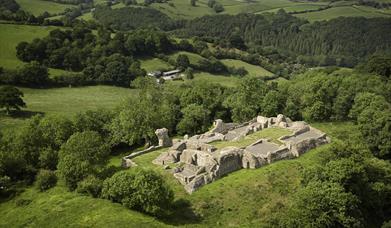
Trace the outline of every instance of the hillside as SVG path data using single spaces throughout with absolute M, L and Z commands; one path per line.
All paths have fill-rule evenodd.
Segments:
M 390 227 L 391 220 L 391 0 L 52 0 L 0 0 L 0 227 L 284 227 Z
M 174 189 L 177 197 L 178 207 L 172 217 L 166 220 L 159 221 L 126 209 L 119 205 L 112 204 L 105 200 L 95 199 L 66 191 L 63 187 L 57 187 L 45 193 L 40 193 L 33 189 L 29 189 L 24 193 L 12 200 L 0 205 L 0 211 L 3 215 L 0 220 L 0 224 L 7 226 L 9 224 L 22 225 L 33 219 L 33 226 L 50 226 L 59 221 L 65 226 L 74 225 L 88 226 L 92 225 L 101 227 L 115 224 L 121 228 L 132 224 L 137 226 L 160 227 L 165 225 L 176 225 L 190 227 L 203 225 L 212 226 L 216 224 L 234 226 L 243 225 L 248 226 L 266 224 L 274 217 L 267 216 L 278 210 L 280 214 L 288 203 L 291 195 L 300 185 L 299 169 L 310 167 L 315 165 L 320 154 L 329 147 L 325 146 L 309 152 L 305 155 L 295 160 L 281 161 L 256 170 L 241 170 L 233 173 L 211 184 L 205 186 L 192 195 L 188 195 L 184 192 L 183 188 L 171 174 L 160 167 L 152 164 L 151 161 L 162 151 L 158 151 L 136 158 L 134 162 L 145 167 L 150 167 L 162 174 Z M 351 123 L 330 123 L 328 124 L 314 124 L 322 130 L 333 136 L 334 141 L 339 137 L 346 138 L 356 129 Z M 113 159 L 112 164 L 118 166 L 120 163 L 120 159 Z M 27 201 L 19 206 L 14 205 L 23 201 Z M 51 207 L 54 203 L 60 207 Z M 268 138 L 268 132 L 263 136 Z

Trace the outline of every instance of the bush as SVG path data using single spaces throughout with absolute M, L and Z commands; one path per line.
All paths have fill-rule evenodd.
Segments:
M 45 191 L 55 186 L 57 182 L 57 177 L 53 171 L 47 170 L 40 170 L 38 174 L 37 175 L 36 180 L 37 186 L 40 191 Z
M 110 178 L 105 180 L 103 185 L 102 194 L 103 197 L 122 204 L 128 208 L 134 209 L 146 212 L 146 213 L 159 216 L 164 214 L 173 201 L 174 196 L 172 191 L 161 176 L 152 170 L 136 169 L 130 172 L 126 171 L 118 172 Z
M 102 189 L 103 181 L 99 179 L 94 176 L 89 176 L 86 178 L 78 183 L 76 191 L 79 193 L 90 195 L 96 198 L 100 196 Z

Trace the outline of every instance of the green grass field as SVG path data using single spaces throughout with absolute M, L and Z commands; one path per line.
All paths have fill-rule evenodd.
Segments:
M 197 62 L 203 59 L 205 59 L 205 58 L 197 54 L 189 52 L 184 51 L 180 51 L 170 55 L 169 58 L 175 61 L 178 55 L 183 54 L 188 56 L 186 57 L 188 57 L 191 64 L 197 64 Z
M 207 81 L 207 82 L 220 84 L 224 86 L 230 87 L 234 87 L 238 85 L 239 81 L 239 78 L 237 77 L 230 76 L 216 75 L 205 72 L 199 72 L 194 74 L 194 81 Z
M 309 20 L 310 22 L 324 20 L 328 20 L 339 17 L 343 16 L 346 17 L 364 17 L 368 18 L 379 17 L 390 17 L 391 15 L 391 14 L 387 14 L 381 11 L 371 7 L 361 6 L 343 6 L 339 7 L 335 7 L 324 10 L 317 12 L 312 12 L 300 14 L 298 14 L 294 15 Z
M 76 113 L 88 110 L 94 110 L 100 108 L 113 108 L 126 98 L 134 95 L 138 90 L 109 86 L 89 86 L 91 87 L 71 88 L 36 89 L 25 88 L 21 88 L 24 94 L 24 100 L 28 107 L 22 110 L 31 114 L 38 113 L 43 113 L 46 115 L 50 115 L 54 114 L 67 116 L 70 117 Z M 26 117 L 30 117 L 30 115 L 18 118 L 13 118 L 2 115 L 0 118 L 0 129 L 7 129 L 17 127 L 24 123 Z
M 220 14 L 227 14 L 252 13 L 259 14 L 271 12 L 276 12 L 281 9 L 283 9 L 288 12 L 301 12 L 307 10 L 317 10 L 330 4 L 332 8 L 315 12 L 311 12 L 299 14 L 294 14 L 311 21 L 328 20 L 336 17 L 343 16 L 349 17 L 352 16 L 375 17 L 388 16 L 391 14 L 390 10 L 384 9 L 380 9 L 364 6 L 356 6 L 357 1 L 353 0 L 347 1 L 338 1 L 334 2 L 326 1 L 315 2 L 301 1 L 296 2 L 288 0 L 254 0 L 250 1 L 228 0 L 222 0 L 218 1 L 224 6 L 225 10 Z M 212 9 L 207 6 L 207 0 L 198 0 L 196 6 L 192 7 L 188 1 L 178 0 L 172 0 L 168 3 L 154 3 L 149 6 L 147 6 L 158 10 L 174 19 L 191 19 L 208 15 L 217 15 Z M 87 13 L 79 17 L 86 20 L 93 19 L 91 13 Z M 126 6 L 121 3 L 113 6 L 112 8 L 121 8 Z M 387 2 L 388 0 L 378 0 Z
M 21 9 L 29 12 L 37 16 L 41 14 L 46 11 L 52 14 L 55 14 L 63 12 L 67 8 L 72 8 L 76 6 L 72 5 L 61 4 L 49 1 L 41 0 L 16 0 L 16 1 L 21 7 Z
M 203 0 L 201 0 L 197 1 L 197 5 L 198 6 L 194 7 L 191 6 L 189 1 L 179 0 L 172 0 L 170 1 L 171 5 L 167 3 L 155 3 L 151 4 L 151 7 L 156 9 L 166 14 L 172 18 L 185 18 L 187 19 L 199 17 L 206 15 L 214 14 L 213 10 L 206 5 L 207 1 Z
M 20 25 L 4 24 L 0 24 L 0 66 L 5 68 L 12 69 L 23 66 L 25 64 L 16 57 L 16 47 L 20 42 L 25 41 L 29 42 L 36 38 L 42 38 L 48 35 L 51 30 L 58 28 L 53 26 L 38 26 Z M 56 75 L 64 73 L 65 71 L 58 69 L 49 69 L 50 75 Z
M 307 10 L 316 10 L 320 9 L 328 4 L 322 3 L 317 3 L 315 4 L 299 4 L 291 6 L 281 8 L 277 8 L 269 10 L 259 12 L 256 14 L 267 12 L 276 12 L 281 9 L 285 10 L 287 12 L 299 12 Z
M 144 59 L 140 60 L 141 64 L 141 68 L 145 69 L 148 72 L 156 71 L 162 69 L 169 69 L 173 67 L 174 66 L 172 66 L 166 62 L 158 58 L 153 58 L 151 59 Z
M 1 39 L 0 46 L 0 66 L 7 68 L 14 68 L 18 66 L 22 66 L 24 63 L 18 59 L 17 60 L 16 53 L 16 48 L 17 44 L 23 41 L 29 42 L 36 38 L 41 38 L 47 36 L 51 30 L 55 29 L 56 27 L 37 26 L 21 25 L 4 24 L 0 24 L 0 41 Z
M 248 75 L 255 76 L 266 77 L 273 76 L 274 74 L 259 66 L 249 64 L 240 60 L 229 59 L 225 59 L 220 61 L 225 64 L 225 65 L 233 67 L 243 67 L 248 71 Z

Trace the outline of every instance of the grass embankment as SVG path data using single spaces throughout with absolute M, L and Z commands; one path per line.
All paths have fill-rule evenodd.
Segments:
M 0 226 L 22 226 L 29 225 L 35 227 L 72 226 L 115 227 L 129 227 L 138 226 L 145 227 L 162 226 L 166 224 L 183 225 L 187 227 L 202 226 L 212 227 L 217 226 L 252 227 L 260 227 L 268 225 L 279 213 L 283 213 L 290 201 L 291 196 L 300 186 L 300 173 L 303 169 L 316 165 L 323 151 L 328 150 L 329 144 L 307 152 L 298 159 L 279 161 L 258 169 L 245 169 L 234 172 L 216 181 L 201 188 L 191 195 L 186 194 L 183 188 L 168 170 L 163 170 L 161 166 L 154 165 L 150 162 L 166 149 L 155 151 L 138 157 L 133 160 L 142 167 L 152 168 L 161 173 L 175 191 L 177 204 L 174 214 L 163 222 L 127 209 L 117 204 L 113 204 L 108 201 L 82 196 L 78 194 L 66 192 L 63 187 L 57 187 L 44 193 L 40 193 L 30 188 L 24 193 L 10 201 L 0 204 Z M 356 126 L 350 123 L 314 123 L 313 126 L 318 128 L 329 134 L 333 140 L 337 138 L 344 140 L 357 134 Z M 23 199 L 31 200 L 30 204 L 17 206 L 17 202 Z M 118 158 L 112 159 L 113 164 L 120 165 Z M 276 132 L 271 132 L 269 137 L 277 137 Z
M 113 108 L 126 98 L 132 96 L 137 93 L 137 90 L 118 87 L 106 86 L 88 86 L 90 87 L 70 88 L 35 89 L 27 88 L 21 88 L 24 94 L 24 100 L 27 105 L 27 108 L 17 116 L 11 117 L 0 115 L 0 129 L 2 130 L 20 126 L 25 120 L 35 114 L 40 113 L 47 115 L 54 115 L 52 114 L 62 115 L 70 117 L 79 112 L 101 108 Z

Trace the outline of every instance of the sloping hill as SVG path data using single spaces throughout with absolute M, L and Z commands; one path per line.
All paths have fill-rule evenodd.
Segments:
M 45 12 L 45 11 L 50 13 L 53 14 L 64 12 L 65 9 L 70 8 L 74 8 L 75 6 L 76 5 L 72 5 L 62 4 L 54 2 L 42 0 L 16 0 L 16 1 L 21 7 L 21 9 L 31 13 L 36 16 L 37 16 Z

